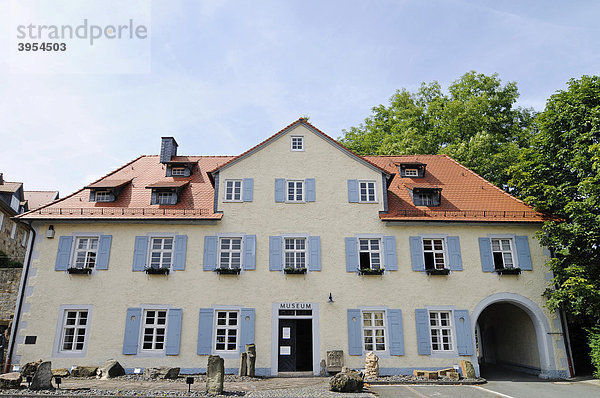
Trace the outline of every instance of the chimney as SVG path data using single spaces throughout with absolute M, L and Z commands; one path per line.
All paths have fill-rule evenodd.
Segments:
M 3 173 L 0 173 L 0 185 L 3 185 L 4 183 L 3 177 Z
M 175 137 L 162 137 L 161 145 L 160 158 L 160 163 L 166 163 L 170 162 L 173 157 L 177 155 L 177 149 L 178 145 L 174 138 Z

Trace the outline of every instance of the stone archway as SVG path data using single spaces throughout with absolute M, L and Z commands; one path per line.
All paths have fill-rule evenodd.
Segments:
M 480 301 L 473 310 L 471 318 L 471 325 L 473 333 L 478 333 L 478 337 L 485 340 L 480 342 L 481 347 L 488 360 L 512 363 L 518 366 L 520 361 L 524 371 L 529 368 L 533 372 L 539 373 L 540 378 L 568 377 L 564 372 L 556 369 L 551 329 L 547 318 L 539 306 L 526 297 L 512 293 L 496 293 Z M 505 325 L 501 328 L 497 328 L 498 335 L 494 336 L 492 330 L 488 329 L 487 336 L 483 336 L 477 325 L 481 320 L 484 327 L 491 327 L 498 326 L 499 321 L 516 323 L 513 328 L 515 332 L 514 336 L 505 335 L 511 331 L 510 325 Z M 519 344 L 515 344 L 511 353 L 507 345 L 511 337 L 519 338 L 519 328 L 523 328 L 523 341 Z M 477 353 L 475 349 L 472 361 L 479 376 L 480 372 Z M 487 346 L 487 354 L 485 344 L 489 345 L 491 340 L 500 345 L 493 352 Z M 516 352 L 529 344 L 533 344 L 537 346 L 526 351 Z M 498 320 L 494 321 L 491 311 L 498 311 Z

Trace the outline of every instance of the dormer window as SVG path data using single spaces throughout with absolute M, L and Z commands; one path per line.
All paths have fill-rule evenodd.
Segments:
M 164 182 L 159 182 L 146 186 L 147 189 L 152 189 L 151 200 L 151 205 L 174 205 L 178 203 L 180 197 L 182 192 L 186 185 L 188 185 L 188 181 L 162 181 Z
M 173 177 L 178 176 L 185 176 L 186 167 L 173 167 L 172 170 L 171 174 Z
M 304 151 L 304 136 L 291 136 L 291 151 Z
M 397 163 L 401 178 L 421 178 L 425 177 L 426 164 L 418 162 L 401 162 L 403 163 Z
M 440 206 L 441 202 L 441 188 L 433 186 L 415 186 L 407 183 L 407 188 L 415 206 Z
M 114 196 L 110 191 L 106 190 L 107 191 L 95 191 L 95 201 L 98 202 L 110 202 L 114 201 Z
M 175 193 L 173 192 L 158 192 L 157 195 L 157 201 L 159 205 L 168 205 L 176 203 L 177 199 Z
M 90 190 L 89 202 L 114 202 L 123 189 L 132 181 L 130 180 L 102 180 L 95 183 L 85 187 Z

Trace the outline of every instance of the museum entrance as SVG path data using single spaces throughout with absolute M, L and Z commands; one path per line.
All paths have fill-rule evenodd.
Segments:
M 278 345 L 278 372 L 292 372 L 313 371 L 313 339 L 312 310 L 279 310 Z

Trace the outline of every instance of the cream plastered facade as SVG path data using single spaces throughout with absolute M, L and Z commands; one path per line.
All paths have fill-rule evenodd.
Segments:
M 279 303 L 311 303 L 315 316 L 313 320 L 314 343 L 313 373 L 319 374 L 319 364 L 329 350 L 343 350 L 345 366 L 364 368 L 364 356 L 348 355 L 347 309 L 372 307 L 402 310 L 404 356 L 380 355 L 379 365 L 383 373 L 403 373 L 412 369 L 442 368 L 457 365 L 460 359 L 469 359 L 477 366 L 477 352 L 470 356 L 418 355 L 415 308 L 468 309 L 474 337 L 477 312 L 482 312 L 482 302 L 503 302 L 507 296 L 517 305 L 529 305 L 542 318 L 531 321 L 538 324 L 538 343 L 546 353 L 540 360 L 542 375 L 549 377 L 566 375 L 566 358 L 558 317 L 545 309 L 542 294 L 548 285 L 547 255 L 534 236 L 540 224 L 417 223 L 389 224 L 381 221 L 377 215 L 384 210 L 381 172 L 359 161 L 311 130 L 301 125 L 219 171 L 218 210 L 224 213 L 221 221 L 197 224 L 98 222 L 34 222 L 37 234 L 32 251 L 31 270 L 26 284 L 25 299 L 13 362 L 21 364 L 41 358 L 51 360 L 54 368 L 76 365 L 99 365 L 109 358 L 117 359 L 126 369 L 160 366 L 177 366 L 190 371 L 206 368 L 207 356 L 197 355 L 199 309 L 217 306 L 254 308 L 257 374 L 276 375 L 278 371 L 276 360 L 276 308 Z M 179 355 L 142 356 L 122 354 L 127 307 L 159 305 L 183 310 Z M 95 271 L 90 275 L 71 275 L 54 269 L 60 236 L 81 233 L 113 235 L 108 270 Z M 132 271 L 135 237 L 149 234 L 187 234 L 186 269 L 164 276 Z M 256 234 L 256 269 L 243 271 L 238 275 L 220 275 L 202 269 L 205 236 L 222 233 Z M 269 235 L 306 234 L 321 237 L 321 271 L 311 271 L 303 275 L 287 275 L 279 271 L 269 271 Z M 346 271 L 345 238 L 359 235 L 396 236 L 398 271 L 386 271 L 382 276 L 360 276 Z M 482 272 L 478 238 L 491 235 L 528 235 L 533 269 L 514 276 Z M 422 235 L 459 236 L 463 269 L 446 276 L 431 276 L 412 270 L 409 237 Z M 67 305 L 88 305 L 92 308 L 85 357 L 69 358 L 53 355 L 60 307 Z M 299 179 L 316 178 L 316 201 L 308 203 L 274 203 L 274 182 L 276 178 Z M 223 201 L 225 179 L 254 178 L 253 202 L 232 203 Z M 348 203 L 347 179 L 376 181 L 378 203 Z M 305 151 L 290 151 L 290 135 L 304 135 Z M 225 367 L 233 372 L 239 365 L 239 355 L 225 358 Z M 50 240 L 44 235 L 51 223 L 57 235 Z M 25 336 L 37 336 L 36 344 L 23 344 Z M 330 292 L 334 301 L 328 302 Z

